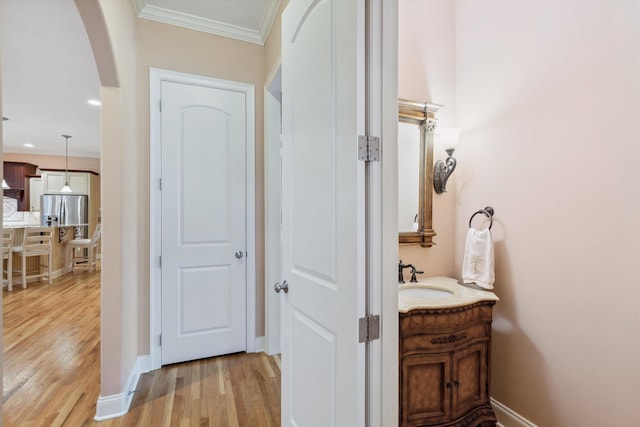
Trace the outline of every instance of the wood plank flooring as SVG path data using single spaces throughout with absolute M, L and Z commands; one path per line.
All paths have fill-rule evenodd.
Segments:
M 280 426 L 280 359 L 260 353 L 241 353 L 171 365 L 144 375 L 140 379 L 130 410 L 125 416 L 101 422 L 94 421 L 95 406 L 100 390 L 100 274 L 77 271 L 57 279 L 50 285 L 43 282 L 30 284 L 26 290 L 15 286 L 13 292 L 3 291 L 4 327 L 4 373 L 3 426 L 98 426 L 103 427 L 154 426 L 238 426 Z

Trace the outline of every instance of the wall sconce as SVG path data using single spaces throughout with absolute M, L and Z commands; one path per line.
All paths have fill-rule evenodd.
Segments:
M 440 135 L 446 147 L 445 151 L 449 155 L 445 161 L 439 160 L 434 164 L 434 189 L 437 194 L 440 194 L 446 191 L 446 182 L 455 169 L 457 163 L 455 158 L 452 157 L 462 129 L 456 128 L 443 129 Z

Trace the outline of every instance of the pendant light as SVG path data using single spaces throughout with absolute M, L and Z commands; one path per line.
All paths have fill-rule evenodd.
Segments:
M 65 168 L 65 183 L 62 189 L 61 190 L 62 193 L 71 193 L 72 191 L 69 185 L 68 174 L 68 139 L 72 137 L 69 135 L 61 135 L 65 138 L 66 142 L 66 150 L 65 161 L 66 159 Z

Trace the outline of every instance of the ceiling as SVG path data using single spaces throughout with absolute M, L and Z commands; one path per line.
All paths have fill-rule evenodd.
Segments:
M 99 108 L 88 103 L 90 99 L 100 100 L 100 82 L 88 38 L 73 0 L 3 0 L 0 4 L 0 61 L 2 84 L 3 116 L 10 119 L 3 122 L 4 151 L 10 153 L 65 155 L 65 141 L 61 134 L 71 135 L 68 148 L 70 156 L 99 157 Z M 281 0 L 131 0 L 139 17 L 168 23 L 262 45 L 267 37 Z M 34 147 L 25 147 L 26 142 Z

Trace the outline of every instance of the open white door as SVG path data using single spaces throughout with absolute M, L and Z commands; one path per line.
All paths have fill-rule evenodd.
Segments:
M 284 295 L 282 330 L 282 426 L 363 426 L 365 421 L 365 347 L 358 342 L 358 318 L 364 314 L 365 265 L 364 242 L 364 163 L 358 161 L 357 141 L 364 124 L 363 74 L 364 46 L 364 2 L 336 0 L 291 0 L 283 15 L 283 79 L 283 164 L 282 177 L 283 263 L 282 274 L 288 285 L 288 293 Z

